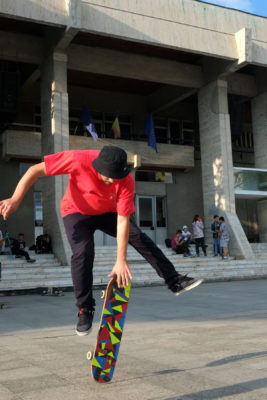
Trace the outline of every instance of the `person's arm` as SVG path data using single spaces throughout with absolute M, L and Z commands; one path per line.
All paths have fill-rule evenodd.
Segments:
M 46 173 L 45 162 L 40 163 L 30 167 L 20 180 L 11 198 L 0 201 L 0 214 L 3 215 L 4 220 L 18 208 L 29 188 L 34 184 L 38 177 L 47 175 Z
M 202 220 L 201 219 L 197 222 L 199 222 L 199 227 L 202 229 L 204 229 L 204 225 Z
M 118 215 L 117 220 L 117 259 L 115 264 L 111 272 L 108 276 L 111 277 L 117 274 L 118 286 L 123 285 L 124 289 L 129 283 L 129 278 L 132 279 L 132 275 L 126 259 L 127 255 L 127 249 L 129 237 L 130 220 L 130 216 L 122 216 Z

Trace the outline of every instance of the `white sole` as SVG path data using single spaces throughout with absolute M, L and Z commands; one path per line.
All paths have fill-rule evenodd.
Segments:
M 188 291 L 200 285 L 203 281 L 203 279 L 200 279 L 198 280 L 189 286 L 182 290 L 173 294 L 176 296 L 177 296 L 186 291 Z
M 92 329 L 92 326 L 88 331 L 81 332 L 77 330 L 77 329 L 76 327 L 75 331 L 77 335 L 83 337 L 81 336 L 86 336 L 91 333 Z

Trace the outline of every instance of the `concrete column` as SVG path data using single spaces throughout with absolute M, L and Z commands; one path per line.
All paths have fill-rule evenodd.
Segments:
M 240 258 L 253 258 L 254 255 L 236 213 L 235 204 L 232 154 L 230 123 L 230 119 L 228 111 L 227 88 L 227 83 L 222 80 L 218 80 L 207 85 L 199 91 L 198 101 L 199 113 L 200 135 L 202 176 L 204 219 L 206 230 L 206 237 L 211 239 L 210 227 L 214 214 L 223 215 L 229 228 L 230 236 L 230 254 Z
M 69 149 L 69 115 L 68 104 L 67 81 L 67 58 L 65 52 L 52 52 L 45 59 L 41 67 L 41 105 L 42 127 L 42 154 L 45 155 L 67 150 Z M 53 250 L 62 263 L 69 263 L 70 257 L 70 250 L 65 233 L 63 222 L 60 213 L 60 202 L 66 189 L 68 178 L 67 176 L 58 176 L 54 177 L 48 177 L 42 178 L 43 182 L 43 192 L 44 232 L 50 234 L 52 238 Z
M 266 150 L 267 142 L 267 91 L 259 95 L 252 100 L 251 105 L 252 114 L 253 132 L 254 144 L 255 164 L 255 168 L 267 169 L 267 154 Z M 267 200 L 258 200 L 258 215 L 259 233 L 259 237 L 261 242 L 267 242 Z

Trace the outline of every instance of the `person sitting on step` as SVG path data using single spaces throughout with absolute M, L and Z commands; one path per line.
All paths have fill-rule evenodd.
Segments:
M 12 246 L 12 252 L 15 256 L 16 254 L 16 258 L 21 258 L 19 257 L 24 256 L 27 262 L 30 263 L 34 263 L 36 260 L 30 258 L 29 253 L 26 251 L 25 250 L 26 244 L 24 240 L 24 235 L 23 233 L 19 233 L 18 235 L 18 239 L 14 241 L 13 245 Z

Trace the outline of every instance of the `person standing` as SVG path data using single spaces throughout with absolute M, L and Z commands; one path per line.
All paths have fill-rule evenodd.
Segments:
M 223 256 L 222 254 L 223 259 L 228 259 L 229 253 L 229 243 L 230 237 L 228 231 L 228 229 L 223 216 L 222 215 L 219 219 L 220 225 L 220 230 L 219 235 L 220 241 L 220 245 L 223 251 Z
M 94 248 L 94 231 L 98 230 L 117 238 L 117 259 L 108 277 L 117 276 L 118 285 L 126 287 L 132 276 L 127 260 L 127 247 L 129 243 L 147 260 L 165 282 L 169 289 L 176 295 L 200 285 L 202 280 L 179 274 L 170 261 L 148 236 L 130 219 L 130 215 L 135 211 L 134 202 L 134 180 L 127 165 L 127 154 L 123 149 L 113 146 L 104 146 L 101 151 L 97 150 L 70 150 L 45 156 L 44 161 L 29 168 L 18 184 L 11 198 L 0 201 L 0 213 L 5 219 L 17 209 L 26 193 L 39 176 L 52 176 L 65 174 L 69 175 L 69 183 L 61 203 L 61 212 L 68 240 L 72 249 L 71 269 L 77 308 L 78 306 L 78 322 L 76 326 L 76 333 L 81 336 L 87 335 L 91 330 L 94 313 L 95 303 L 92 292 L 93 278 Z
M 192 223 L 193 233 L 193 238 L 195 242 L 196 248 L 196 255 L 199 256 L 199 248 L 201 247 L 205 257 L 206 255 L 207 257 L 206 247 L 204 239 L 204 225 L 199 215 L 195 215 L 195 216 Z
M 214 215 L 213 221 L 211 224 L 211 231 L 213 236 L 214 252 L 214 256 L 219 256 L 217 255 L 221 253 L 220 246 L 220 241 L 219 236 L 220 226 L 219 217 L 218 215 Z

